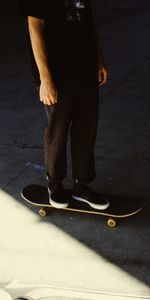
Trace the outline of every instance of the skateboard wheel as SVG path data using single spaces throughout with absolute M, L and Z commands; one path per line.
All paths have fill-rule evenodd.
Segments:
M 39 215 L 42 217 L 46 217 L 48 213 L 47 210 L 42 208 L 42 209 L 39 210 Z
M 107 222 L 107 225 L 112 228 L 115 227 L 116 227 L 117 223 L 115 219 L 109 218 Z

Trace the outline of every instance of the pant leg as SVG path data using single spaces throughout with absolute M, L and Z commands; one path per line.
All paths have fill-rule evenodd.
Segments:
M 94 146 L 96 138 L 98 119 L 99 99 L 98 86 L 97 81 L 86 81 L 81 83 L 78 93 L 78 97 L 74 107 L 74 112 L 72 121 L 71 132 L 71 141 L 72 163 L 72 170 L 74 179 L 78 179 L 87 183 L 91 182 L 96 176 L 94 158 Z
M 58 99 L 58 103 L 50 106 L 45 105 L 46 112 L 48 119 L 48 125 L 45 131 L 44 156 L 46 173 L 47 173 L 51 181 L 61 181 L 65 178 L 67 170 L 66 148 L 68 132 L 72 116 L 72 102 L 71 100 L 73 96 L 73 89 L 66 87 L 62 87 L 59 91 Z

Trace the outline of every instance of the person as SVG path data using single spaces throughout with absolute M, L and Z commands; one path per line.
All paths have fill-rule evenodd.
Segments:
M 78 201 L 85 202 L 93 208 L 98 209 L 106 209 L 109 205 L 109 201 L 94 191 L 89 187 L 89 183 L 95 178 L 94 147 L 96 135 L 98 119 L 99 99 L 99 85 L 102 86 L 107 82 L 107 70 L 98 41 L 94 23 L 91 4 L 90 0 L 20 0 L 19 5 L 19 10 L 21 14 L 27 21 L 31 52 L 31 63 L 34 80 L 39 91 L 39 97 L 45 108 L 48 120 L 48 124 L 45 130 L 44 154 L 45 170 L 47 175 L 49 196 L 50 204 L 57 208 L 64 208 L 68 206 L 69 201 L 63 182 L 67 172 L 67 160 L 66 147 L 69 131 L 71 138 L 72 176 L 73 177 L 72 198 Z

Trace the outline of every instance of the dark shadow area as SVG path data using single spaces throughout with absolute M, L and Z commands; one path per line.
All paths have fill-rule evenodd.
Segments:
M 51 222 L 94 251 L 147 285 L 150 286 L 150 236 L 149 219 L 150 207 L 149 203 L 150 193 L 150 83 L 150 8 L 149 1 L 124 1 L 117 1 L 105 0 L 101 5 L 101 1 L 95 0 L 93 3 L 95 18 L 101 38 L 101 43 L 109 71 L 109 84 L 100 91 L 100 97 L 102 101 L 100 109 L 100 120 L 95 151 L 98 177 L 93 186 L 102 193 L 115 194 L 132 197 L 139 196 L 148 201 L 148 205 L 140 214 L 128 219 L 121 221 L 119 226 L 113 230 L 107 228 L 102 218 L 86 215 L 52 211 L 51 215 L 43 222 Z M 20 191 L 23 186 L 30 183 L 45 183 L 43 172 L 43 133 L 46 122 L 44 110 L 31 83 L 31 75 L 24 22 L 16 15 L 15 6 L 16 1 L 0 1 L 0 111 L 1 115 L 0 120 L 0 184 L 1 188 L 23 204 L 24 203 L 20 196 Z M 71 182 L 68 178 L 66 182 L 70 187 Z M 69 175 L 71 168 L 69 160 Z

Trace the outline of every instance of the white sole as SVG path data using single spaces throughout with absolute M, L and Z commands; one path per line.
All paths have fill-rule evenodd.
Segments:
M 86 203 L 91 207 L 98 210 L 106 210 L 108 208 L 110 204 L 108 200 L 106 198 L 107 202 L 108 203 L 101 205 L 99 205 L 93 204 L 87 200 L 83 199 L 83 198 L 72 195 L 72 198 L 79 201 Z
M 51 193 L 49 189 L 48 188 L 49 197 L 49 201 L 50 205 L 51 205 L 55 208 L 60 209 L 64 209 L 68 207 L 69 203 L 59 203 L 55 202 L 52 198 L 51 200 Z
M 69 204 L 68 203 L 60 204 L 51 199 L 50 200 L 50 205 L 51 205 L 55 208 L 59 209 L 63 209 L 67 208 Z

